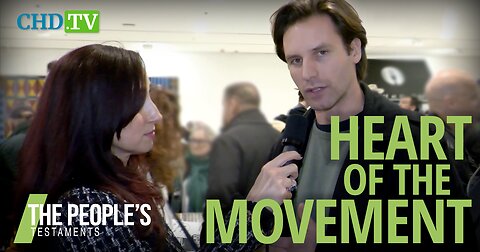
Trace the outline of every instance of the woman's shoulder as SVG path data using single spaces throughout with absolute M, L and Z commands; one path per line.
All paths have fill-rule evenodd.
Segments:
M 85 186 L 81 186 L 77 187 L 74 187 L 68 190 L 59 197 L 58 203 L 64 203 L 87 204 L 91 204 L 95 203 L 100 204 L 113 204 L 118 203 L 118 199 L 115 195 L 108 191 Z

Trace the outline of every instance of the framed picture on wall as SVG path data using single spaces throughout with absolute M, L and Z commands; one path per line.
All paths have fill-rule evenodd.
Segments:
M 37 102 L 45 81 L 45 76 L 0 76 L 0 139 L 8 137 L 13 131 L 17 125 L 22 119 L 18 113 L 14 113 L 20 108 L 28 108 L 34 111 L 36 110 Z
M 162 88 L 170 91 L 176 95 L 178 96 L 179 95 L 178 91 L 178 78 L 176 77 L 149 77 L 150 82 L 152 85 L 156 85 L 162 87 Z
M 18 76 L 0 76 L 0 141 L 9 136 L 14 130 L 16 124 L 16 119 L 9 117 L 15 109 L 21 107 L 29 107 L 35 112 L 38 100 L 38 99 L 45 82 L 45 76 L 31 76 L 22 75 Z M 151 84 L 160 86 L 170 91 L 178 96 L 178 77 L 149 77 Z

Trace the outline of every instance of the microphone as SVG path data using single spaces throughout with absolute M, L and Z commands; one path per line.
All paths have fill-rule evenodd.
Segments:
M 308 125 L 306 117 L 299 115 L 289 115 L 287 119 L 285 128 L 281 142 L 283 146 L 282 152 L 292 151 L 296 151 L 300 153 L 302 149 L 303 150 L 307 132 Z M 283 166 L 289 165 L 295 161 L 291 160 L 286 162 Z M 296 185 L 289 189 L 292 193 L 296 189 Z
M 282 153 L 288 151 L 296 151 L 303 155 L 305 141 L 307 137 L 308 125 L 307 118 L 301 115 L 291 115 L 287 117 L 286 124 L 281 141 L 281 143 L 283 146 Z M 286 214 L 285 205 L 282 203 L 283 227 L 289 227 L 288 219 Z M 283 228 L 282 232 L 281 237 L 291 237 L 290 229 L 286 228 Z M 297 187 L 296 185 L 288 189 L 292 194 L 292 200 L 295 196 Z M 294 163 L 296 163 L 298 167 L 301 161 L 293 160 L 288 160 L 283 166 L 284 166 Z

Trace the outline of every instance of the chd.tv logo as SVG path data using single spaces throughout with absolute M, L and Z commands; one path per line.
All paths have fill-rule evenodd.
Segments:
M 99 33 L 99 10 L 66 10 L 63 16 L 58 13 L 22 13 L 17 18 L 17 27 L 22 30 L 58 30 L 64 27 L 65 33 Z

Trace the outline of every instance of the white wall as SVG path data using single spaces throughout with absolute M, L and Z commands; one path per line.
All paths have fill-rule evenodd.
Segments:
M 269 120 L 273 119 L 276 115 L 287 112 L 289 108 L 295 105 L 297 100 L 297 94 L 295 86 L 290 77 L 286 65 L 273 54 L 251 54 L 215 53 L 165 52 L 144 50 L 140 52 L 145 62 L 148 74 L 152 76 L 175 76 L 179 78 L 179 89 L 182 109 L 181 120 L 183 124 L 190 120 L 202 120 L 209 124 L 217 133 L 221 125 L 222 103 L 222 96 L 225 86 L 235 81 L 250 81 L 258 85 L 262 98 L 262 109 Z M 44 75 L 46 71 L 46 63 L 63 55 L 68 50 L 41 49 L 28 49 L 0 48 L 0 75 Z M 472 73 L 476 78 L 480 78 L 480 57 L 453 57 L 429 56 L 425 58 L 433 74 L 440 69 L 457 67 Z M 373 56 L 370 58 L 382 58 L 382 56 Z
M 181 121 L 184 125 L 188 120 L 202 120 L 209 124 L 217 133 L 221 126 L 222 104 L 223 89 L 229 84 L 238 81 L 250 81 L 257 85 L 262 99 L 261 108 L 268 120 L 272 120 L 276 116 L 287 111 L 297 103 L 297 92 L 294 84 L 290 77 L 286 65 L 273 54 L 196 53 L 140 51 L 146 65 L 147 73 L 151 76 L 175 76 L 179 78 L 179 90 L 182 113 L 181 114 Z M 28 49 L 9 49 L 1 48 L 0 53 L 0 75 L 44 75 L 46 71 L 46 66 L 48 62 L 59 57 L 68 51 L 47 49 L 40 50 Z
M 183 123 L 189 120 L 203 120 L 213 127 L 216 131 L 220 130 L 222 110 L 222 101 L 224 88 L 229 84 L 239 81 L 250 81 L 257 85 L 261 96 L 261 109 L 269 120 L 282 113 L 286 113 L 290 108 L 296 105 L 298 98 L 294 83 L 291 79 L 286 65 L 273 54 L 193 53 L 161 53 L 157 54 L 142 51 L 141 53 L 146 65 L 148 74 L 154 76 L 179 76 L 179 88 L 182 110 L 181 118 Z

